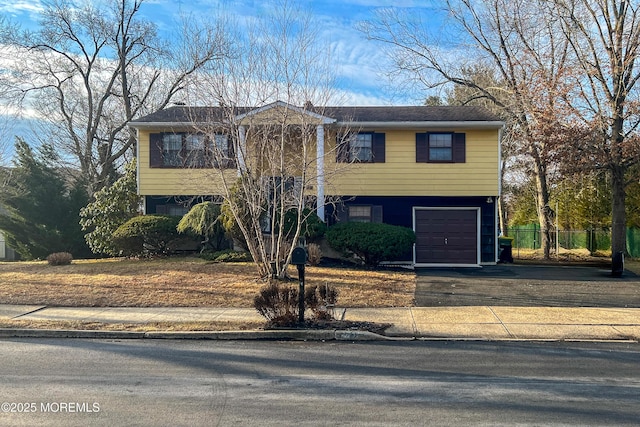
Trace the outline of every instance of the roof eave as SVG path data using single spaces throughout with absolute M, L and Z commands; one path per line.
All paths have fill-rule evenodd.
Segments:
M 492 129 L 499 129 L 504 127 L 505 123 L 501 121 L 349 121 L 343 122 L 328 118 L 322 121 L 323 124 L 330 124 L 334 123 L 340 127 L 389 129 L 426 128 L 432 129 L 439 128 Z M 137 129 L 164 128 L 191 128 L 199 126 L 211 126 L 210 122 L 133 122 L 128 123 L 130 127 Z
M 345 121 L 347 122 L 338 121 L 336 124 L 343 127 L 366 128 L 384 128 L 388 129 L 395 128 L 399 129 L 414 128 L 453 128 L 476 129 L 499 129 L 504 127 L 505 123 L 501 121 Z
M 128 126 L 137 129 L 162 128 L 191 128 L 201 126 L 211 125 L 211 122 L 138 122 L 132 121 L 134 122 L 129 122 Z

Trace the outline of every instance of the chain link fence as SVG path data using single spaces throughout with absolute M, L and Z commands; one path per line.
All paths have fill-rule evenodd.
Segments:
M 551 247 L 556 249 L 556 245 L 565 250 L 586 249 L 592 254 L 598 251 L 610 251 L 611 247 L 611 232 L 607 229 L 593 229 L 589 230 L 560 230 L 551 232 Z M 541 249 L 541 232 L 539 226 L 535 225 L 519 226 L 510 227 L 508 235 L 513 238 L 512 247 L 514 256 L 517 256 L 518 249 L 531 250 Z M 627 251 L 631 257 L 640 257 L 640 229 L 636 228 L 627 228 Z

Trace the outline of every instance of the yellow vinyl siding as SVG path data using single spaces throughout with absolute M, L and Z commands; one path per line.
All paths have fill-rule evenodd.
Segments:
M 336 176 L 327 180 L 326 189 L 327 195 L 392 196 L 409 196 L 413 195 L 436 196 L 485 196 L 498 194 L 498 130 L 466 130 L 466 163 L 416 163 L 415 133 L 429 131 L 424 129 L 411 130 L 396 130 L 385 132 L 386 162 L 342 165 L 335 162 L 335 156 L 326 160 L 327 169 L 336 169 Z M 335 142 L 331 139 L 326 141 L 328 151 Z M 461 131 L 455 129 L 449 131 Z
M 138 189 L 140 195 L 216 195 L 223 194 L 221 170 L 215 169 L 162 168 L 149 168 L 150 151 L 149 134 L 161 131 L 152 131 L 140 130 L 139 134 Z M 237 169 L 225 169 L 223 172 L 228 183 L 232 184 L 237 176 Z
M 466 132 L 466 163 L 416 163 L 416 133 L 426 132 L 430 129 L 411 129 L 385 131 L 386 163 L 373 163 L 351 164 L 336 162 L 335 132 L 327 125 L 325 135 L 325 195 L 379 196 L 498 196 L 499 180 L 498 165 L 499 157 L 498 130 L 469 130 L 451 129 L 447 131 Z M 223 195 L 221 171 L 216 169 L 149 168 L 149 134 L 162 131 L 139 130 L 139 194 L 144 195 Z M 306 184 L 307 190 L 315 191 L 316 161 L 309 159 L 310 169 Z M 228 183 L 233 183 L 237 177 L 237 169 L 225 169 L 223 173 Z M 247 161 L 255 166 L 258 161 L 250 152 Z M 309 158 L 315 157 L 315 145 L 309 148 Z M 296 171 L 293 175 L 298 175 L 301 171 Z M 447 130 L 437 129 L 442 132 Z

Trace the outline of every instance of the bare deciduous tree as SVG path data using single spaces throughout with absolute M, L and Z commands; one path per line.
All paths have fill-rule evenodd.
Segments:
M 579 73 L 574 76 L 572 90 L 565 100 L 585 126 L 592 127 L 591 139 L 583 139 L 582 144 L 565 146 L 563 154 L 576 169 L 605 170 L 610 174 L 612 204 L 612 252 L 626 252 L 626 189 L 633 182 L 637 182 L 638 176 L 631 173 L 640 160 L 640 138 L 637 130 L 640 120 L 640 108 L 639 87 L 640 71 L 636 65 L 640 52 L 640 7 L 637 2 L 622 0 L 553 0 L 554 14 L 562 24 L 562 35 L 569 41 Z
M 323 114 L 328 101 L 336 101 L 331 66 L 327 52 L 318 42 L 317 29 L 309 14 L 285 0 L 278 3 L 270 13 L 244 31 L 236 33 L 229 27 L 226 34 L 235 40 L 229 56 L 199 76 L 197 97 L 190 98 L 190 104 L 218 103 L 223 117 L 210 117 L 211 125 L 201 124 L 199 130 L 213 142 L 211 149 L 214 163 L 219 166 L 231 160 L 237 163 L 237 169 L 213 168 L 212 180 L 221 184 L 222 196 L 242 233 L 261 276 L 286 277 L 292 252 L 305 232 L 302 227 L 307 219 L 315 217 L 317 207 L 321 218 L 325 203 L 329 201 L 321 188 L 334 172 L 323 163 L 326 157 L 336 155 L 333 145 L 315 142 L 328 140 L 330 130 L 326 126 L 332 121 Z M 220 136 L 223 132 L 231 135 L 230 145 Z
M 182 30 L 168 43 L 158 37 L 156 26 L 141 17 L 142 0 L 111 0 L 107 2 L 83 2 L 79 6 L 68 0 L 53 0 L 46 5 L 38 31 L 2 31 L 6 53 L 12 55 L 13 77 L 2 82 L 4 86 L 3 95 L 11 97 L 24 107 L 36 108 L 47 126 L 40 138 L 55 145 L 57 149 L 77 163 L 91 193 L 114 181 L 116 169 L 124 163 L 126 153 L 132 154 L 135 136 L 126 124 L 134 117 L 160 109 L 174 101 L 193 74 L 224 53 L 220 35 L 216 29 L 185 20 Z
M 451 19 L 445 31 L 427 26 L 414 16 L 406 16 L 394 9 L 382 9 L 375 20 L 363 23 L 361 29 L 370 39 L 381 42 L 388 47 L 396 72 L 427 88 L 453 84 L 473 90 L 475 97 L 487 99 L 497 108 L 508 123 L 511 137 L 520 144 L 517 155 L 524 156 L 531 175 L 536 180 L 537 208 L 545 257 L 549 257 L 551 240 L 550 233 L 553 226 L 551 209 L 549 205 L 550 147 L 546 138 L 547 130 L 558 124 L 553 113 L 562 107 L 559 101 L 567 90 L 564 86 L 565 74 L 571 71 L 568 41 L 559 35 L 559 22 L 549 18 L 553 6 L 544 0 L 530 1 L 485 0 L 478 2 L 470 0 L 447 0 L 447 10 Z M 488 80 L 480 74 L 471 74 L 467 71 L 480 64 L 496 74 Z M 447 40 L 442 37 L 447 34 L 455 34 L 458 40 Z M 498 88 L 492 82 L 501 82 Z

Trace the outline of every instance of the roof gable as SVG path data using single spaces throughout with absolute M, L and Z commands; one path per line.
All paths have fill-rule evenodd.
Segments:
M 235 117 L 236 120 L 241 123 L 247 119 L 256 118 L 260 121 L 267 121 L 275 115 L 271 113 L 283 118 L 290 111 L 299 116 L 307 116 L 313 120 L 311 121 L 325 124 L 334 123 L 336 120 L 313 111 L 313 109 L 308 109 L 305 107 L 299 107 L 280 101 L 275 102 L 256 109 L 251 110 L 245 113 L 240 114 Z M 291 118 L 292 123 L 296 121 L 295 118 Z

